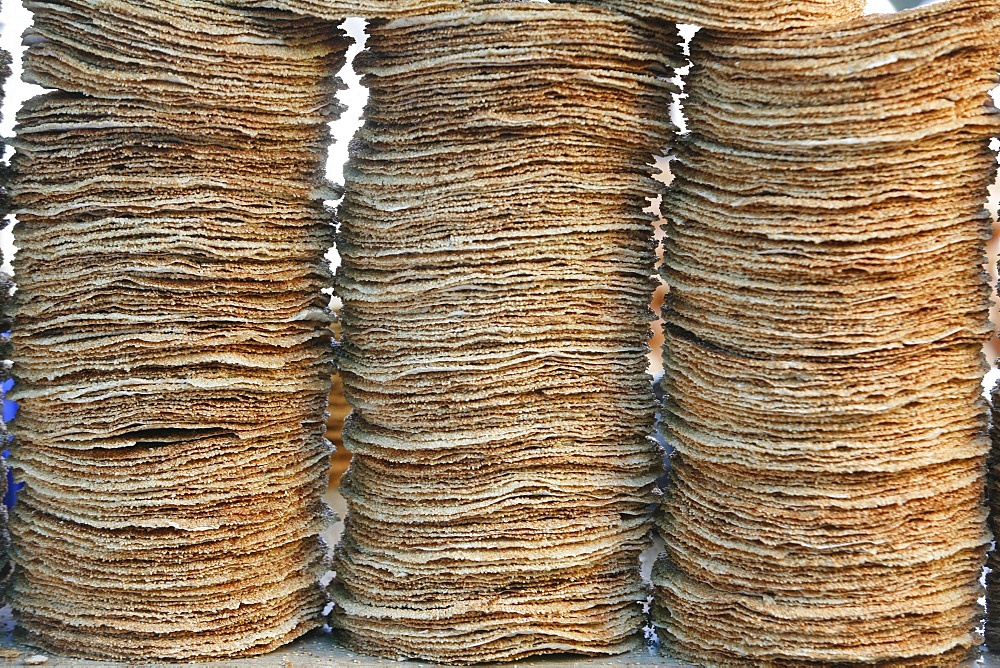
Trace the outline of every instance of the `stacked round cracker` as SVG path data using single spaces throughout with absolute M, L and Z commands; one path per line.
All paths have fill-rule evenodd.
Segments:
M 866 5 L 866 0 L 757 0 L 750 2 L 743 0 L 553 0 L 559 2 L 591 4 L 627 14 L 728 31 L 753 31 L 764 32 L 781 31 L 793 28 L 810 28 L 825 25 L 832 25 L 861 16 Z M 281 0 L 290 4 L 303 0 Z
M 331 624 L 350 647 L 373 654 L 457 663 L 504 660 L 545 653 L 611 654 L 640 644 L 646 588 L 639 573 L 639 555 L 650 543 L 649 507 L 662 464 L 660 448 L 651 440 L 655 405 L 646 364 L 655 255 L 647 196 L 662 189 L 652 178 L 652 156 L 669 144 L 672 128 L 661 113 L 675 89 L 668 80 L 678 40 L 674 27 L 588 9 L 529 4 L 504 5 L 372 24 L 367 49 L 354 63 L 370 92 L 365 124 L 352 144 L 345 199 L 339 211 L 341 268 L 337 280 L 343 330 L 339 363 L 352 412 L 343 437 L 354 458 L 340 487 L 349 505 L 345 536 L 336 556 Z
M 1000 66 L 1000 16 L 994 0 L 961 0 L 901 14 L 858 20 L 828 30 L 791 31 L 771 36 L 702 31 L 694 40 L 685 111 L 691 133 L 678 147 L 674 184 L 663 205 L 668 220 L 664 424 L 676 451 L 660 527 L 668 549 L 655 570 L 654 620 L 667 653 L 713 665 L 952 665 L 978 645 L 980 574 L 989 535 L 984 522 L 985 405 L 980 395 L 988 321 L 988 279 L 982 267 L 990 220 L 983 206 L 997 164 L 988 140 L 1000 130 L 1000 115 L 987 103 Z
M 491 2 L 491 0 L 224 0 L 232 4 L 251 7 L 271 7 L 306 15 L 338 22 L 345 17 L 362 17 L 368 19 L 388 19 L 412 16 L 419 16 L 443 12 L 460 10 L 464 7 Z
M 36 21 L 27 36 L 29 78 L 59 91 L 29 101 L 19 116 L 13 200 L 19 218 L 14 369 L 20 406 L 12 461 L 18 478 L 26 483 L 11 518 L 17 574 L 11 590 L 15 615 L 25 641 L 57 653 L 121 660 L 183 660 L 258 654 L 278 646 L 321 624 L 325 597 L 319 583 L 325 549 L 318 536 L 329 518 L 319 496 L 326 490 L 330 449 L 323 422 L 333 363 L 324 290 L 332 281 L 323 256 L 334 239 L 323 203 L 323 161 L 330 119 L 337 114 L 335 74 L 343 64 L 348 41 L 335 26 L 269 11 L 234 10 L 199 0 L 29 2 Z

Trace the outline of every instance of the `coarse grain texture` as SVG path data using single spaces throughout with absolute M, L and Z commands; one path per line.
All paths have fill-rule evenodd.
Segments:
M 758 0 L 751 2 L 744 0 L 553 0 L 558 3 L 589 4 L 630 15 L 741 33 L 774 33 L 797 28 L 818 28 L 824 26 L 834 27 L 839 23 L 862 16 L 866 4 L 865 0 Z
M 331 487 L 337 485 L 342 475 L 347 469 L 350 459 L 350 453 L 344 446 L 342 434 L 346 419 L 350 413 L 351 407 L 344 395 L 343 383 L 339 372 L 333 376 L 327 411 L 328 415 L 326 423 L 327 429 L 327 438 L 335 449 L 331 459 L 331 466 L 330 479 Z M 331 327 L 337 340 L 340 338 L 340 325 L 338 321 Z
M 25 483 L 11 518 L 16 568 L 11 597 L 21 639 L 50 653 L 122 661 L 184 661 L 263 654 L 320 625 L 325 596 L 319 584 L 326 549 L 318 536 L 331 518 L 319 495 L 326 491 L 330 449 L 323 424 L 333 365 L 325 289 L 332 281 L 323 257 L 334 240 L 323 198 L 334 193 L 321 177 L 330 121 L 341 111 L 334 97 L 349 41 L 335 25 L 270 10 L 235 9 L 205 1 L 72 0 L 27 3 L 35 18 L 27 38 L 26 78 L 55 90 L 28 102 L 18 116 L 12 202 L 20 221 L 16 229 L 18 290 L 13 301 L 15 393 L 20 406 L 11 458 L 17 479 Z
M 980 572 L 990 539 L 983 505 L 987 408 L 981 394 L 984 340 L 990 335 L 988 278 L 982 267 L 990 225 L 984 203 L 997 169 L 989 141 L 1000 132 L 1000 118 L 988 99 L 1000 69 L 1000 13 L 994 0 L 954 0 L 915 11 L 856 20 L 829 28 L 756 35 L 706 30 L 695 37 L 685 113 L 691 133 L 678 143 L 674 183 L 665 199 L 667 300 L 663 418 L 668 440 L 676 449 L 659 525 L 668 547 L 654 572 L 654 620 L 666 653 L 716 665 L 956 665 L 979 645 Z
M 639 572 L 639 554 L 651 543 L 649 512 L 662 464 L 660 448 L 651 440 L 655 405 L 646 365 L 655 254 L 646 198 L 659 190 L 651 160 L 670 143 L 673 128 L 662 113 L 676 88 L 666 80 L 678 60 L 674 26 L 587 9 L 525 3 L 473 9 L 371 24 L 368 47 L 355 64 L 371 94 L 364 125 L 352 143 L 344 201 L 339 210 L 341 267 L 336 284 L 343 329 L 339 363 L 347 398 L 354 408 L 342 438 L 354 457 L 340 487 L 349 507 L 344 539 L 336 552 L 331 625 L 348 647 L 382 656 L 456 663 L 508 660 L 549 653 L 614 654 L 639 646 L 646 589 Z

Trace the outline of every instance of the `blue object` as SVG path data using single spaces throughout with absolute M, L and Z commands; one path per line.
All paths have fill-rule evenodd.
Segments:
M 16 484 L 14 481 L 12 470 L 8 468 L 6 472 L 7 482 L 7 489 L 2 501 L 3 505 L 9 509 L 13 508 L 16 501 L 17 492 L 24 487 L 24 483 Z M 5 458 L 9 453 L 5 450 L 3 454 Z
M 3 497 L 2 502 L 8 509 L 13 507 L 15 503 L 17 493 L 25 484 L 15 484 L 12 470 L 6 469 L 7 487 L 6 492 Z M 2 419 L 4 423 L 8 422 L 14 419 L 18 410 L 18 405 L 15 401 L 10 401 L 4 398 L 2 401 Z M 11 390 L 14 385 L 14 379 L 8 379 L 0 385 L 0 396 L 5 396 Z M 5 446 L 1 455 L 5 458 L 9 457 L 9 450 Z M 7 441 L 11 440 L 11 436 L 7 435 Z M 2 445 L 6 446 L 8 443 Z

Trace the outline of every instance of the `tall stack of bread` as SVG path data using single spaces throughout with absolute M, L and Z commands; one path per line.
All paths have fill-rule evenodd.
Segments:
M 270 10 L 230 8 L 216 2 L 152 0 L 31 0 L 34 23 L 27 36 L 27 77 L 54 91 L 28 102 L 19 115 L 12 195 L 18 217 L 14 349 L 15 397 L 20 404 L 12 462 L 22 488 L 11 521 L 16 569 L 11 598 L 20 633 L 32 644 L 54 652 L 101 659 L 175 661 L 251 655 L 268 651 L 321 624 L 325 597 L 319 582 L 325 550 L 319 536 L 329 516 L 319 497 L 326 490 L 330 450 L 323 423 L 333 363 L 326 288 L 333 281 L 323 256 L 334 241 L 322 171 L 330 121 L 340 112 L 335 96 L 348 42 L 336 25 Z

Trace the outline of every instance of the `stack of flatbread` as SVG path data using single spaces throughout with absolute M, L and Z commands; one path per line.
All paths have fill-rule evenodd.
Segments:
M 585 3 L 628 14 L 723 30 L 742 31 L 746 30 L 767 32 L 785 30 L 791 28 L 808 28 L 833 24 L 861 16 L 866 4 L 866 0 L 756 0 L 752 2 L 745 0 L 552 0 L 556 2 Z M 298 4 L 309 0 L 277 0 L 284 3 Z
M 223 0 L 226 2 L 246 7 L 271 7 L 337 22 L 342 21 L 344 17 L 362 17 L 370 20 L 387 19 L 425 15 L 458 10 L 475 5 L 507 0 Z
M 124 660 L 183 660 L 262 653 L 320 625 L 325 598 L 319 582 L 325 550 L 318 536 L 329 517 L 319 495 L 326 489 L 330 450 L 323 422 L 333 363 L 325 287 L 332 282 L 323 256 L 333 241 L 322 174 L 329 120 L 337 115 L 335 74 L 343 64 L 348 39 L 333 25 L 266 10 L 234 10 L 197 0 L 71 0 L 27 3 L 35 15 L 26 62 L 30 80 L 58 90 L 30 101 L 19 115 L 13 198 L 19 218 L 14 369 L 20 406 L 12 461 L 18 478 L 26 483 L 11 519 L 17 575 L 11 591 L 15 615 L 26 641 L 56 653 Z
M 990 333 L 987 274 L 981 269 L 990 220 L 983 205 L 997 165 L 988 140 L 1000 131 L 1000 117 L 988 102 L 1000 68 L 1000 13 L 995 0 L 959 0 L 904 13 L 856 20 L 837 27 L 763 35 L 703 31 L 695 37 L 685 113 L 692 133 L 678 146 L 674 185 L 664 204 L 668 229 L 664 422 L 676 450 L 661 526 L 668 552 L 656 567 L 654 621 L 668 653 L 714 665 L 953 665 L 977 646 L 981 566 L 989 539 L 983 507 L 986 410 L 980 385 L 985 366 L 981 346 Z
M 1000 535 L 1000 383 L 992 388 L 991 396 L 992 404 L 992 417 L 990 431 L 992 445 L 988 461 L 987 478 L 987 495 L 989 502 L 989 527 L 995 537 Z M 986 565 L 988 569 L 985 578 L 987 590 L 986 603 L 985 636 L 986 645 L 994 652 L 1000 651 L 1000 552 L 994 547 L 989 554 Z
M 5 224 L 7 215 L 9 211 L 9 199 L 7 189 L 7 184 L 9 177 L 9 166 L 5 159 L 6 147 L 5 138 L 0 134 L 0 229 Z M 4 87 L 11 74 L 11 54 L 0 48 L 0 105 L 2 105 L 4 100 Z
M 663 113 L 675 88 L 668 80 L 678 51 L 675 27 L 587 8 L 513 3 L 372 24 L 367 49 L 355 63 L 371 93 L 364 124 L 351 147 L 345 199 L 339 211 L 342 266 L 335 289 L 343 304 L 340 367 L 352 412 L 343 435 L 354 459 L 340 487 L 349 505 L 345 536 L 336 553 L 332 624 L 348 646 L 372 654 L 456 663 L 502 660 L 547 653 L 611 654 L 640 644 L 646 589 L 639 572 L 639 554 L 650 544 L 649 508 L 662 462 L 660 450 L 652 440 L 654 401 L 646 363 L 655 256 L 647 198 L 662 189 L 653 178 L 653 156 L 669 144 L 672 128 Z

